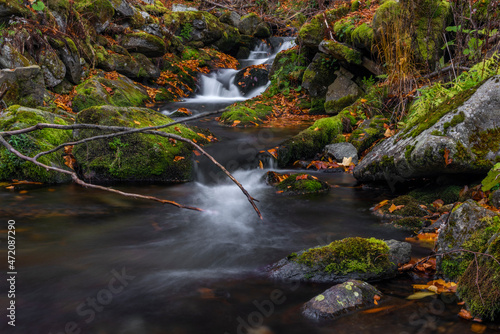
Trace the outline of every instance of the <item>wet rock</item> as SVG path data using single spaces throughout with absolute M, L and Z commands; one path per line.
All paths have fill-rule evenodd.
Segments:
M 198 9 L 194 7 L 190 7 L 185 5 L 177 4 L 173 4 L 172 7 L 172 11 L 175 12 L 181 12 L 194 11 L 198 11 Z
M 45 86 L 43 73 L 40 67 L 33 65 L 35 66 L 24 67 L 20 67 L 13 69 L 0 70 L 0 85 L 6 82 L 8 89 L 2 100 L 9 106 L 18 104 L 19 105 L 30 107 L 37 107 L 43 105 L 43 100 L 45 93 Z
M 64 174 L 47 170 L 37 166 L 30 162 L 19 159 L 2 147 L 0 150 L 0 180 L 4 181 L 13 179 L 26 180 L 47 183 L 62 183 L 71 181 L 71 176 Z M 12 106 L 5 110 L 0 115 L 0 131 L 15 130 L 28 127 L 40 123 L 48 123 L 64 125 L 72 124 L 73 122 L 68 116 L 31 108 L 17 106 Z M 32 156 L 42 151 L 49 150 L 61 144 L 72 140 L 70 132 L 51 129 L 46 129 L 42 131 L 35 131 L 30 133 L 17 136 L 15 140 L 13 138 L 6 138 L 13 147 L 25 154 Z M 38 161 L 50 166 L 66 169 L 64 157 L 59 151 L 52 154 L 41 157 Z
M 234 84 L 238 86 L 238 88 L 242 95 L 246 95 L 248 93 L 252 91 L 256 88 L 266 85 L 268 82 L 269 71 L 265 68 L 253 67 L 249 67 L 239 71 L 236 75 L 234 80 Z
M 399 264 L 407 263 L 410 259 L 411 247 L 409 243 L 392 240 L 384 241 L 375 239 L 353 238 L 347 238 L 332 243 L 329 245 L 293 253 L 269 267 L 268 272 L 269 277 L 274 279 L 320 283 L 341 283 L 351 279 L 355 279 L 367 281 L 375 281 L 395 277 L 398 273 L 397 268 Z
M 241 16 L 237 13 L 232 11 L 228 12 L 227 12 L 220 17 L 219 20 L 224 23 L 228 24 L 234 27 L 238 27 L 239 24 L 241 20 Z
M 121 40 L 120 44 L 126 49 L 130 52 L 134 52 L 141 53 L 149 57 L 159 57 L 164 55 L 166 51 L 166 45 L 164 41 L 156 36 L 143 32 L 139 32 L 137 33 L 132 33 L 124 36 Z
M 354 170 L 354 176 L 361 181 L 404 181 L 409 179 L 435 176 L 445 174 L 453 174 L 462 173 L 479 174 L 488 172 L 500 155 L 500 129 L 497 123 L 500 106 L 500 76 L 489 79 L 481 85 L 473 89 L 461 93 L 452 100 L 443 102 L 433 113 L 435 119 L 423 120 L 414 126 L 387 139 L 379 144 L 369 153 L 365 157 Z M 447 150 L 450 161 L 445 161 L 444 154 Z
M 328 289 L 319 295 L 313 298 L 303 306 L 302 313 L 306 318 L 313 320 L 331 320 L 349 313 L 375 305 L 374 300 L 375 296 L 382 296 L 381 292 L 370 284 L 357 280 L 351 280 L 334 286 Z
M 103 33 L 109 25 L 115 13 L 115 10 L 111 1 L 107 0 L 94 0 L 90 1 L 76 1 L 74 4 L 76 10 L 91 23 L 98 33 Z
M 335 73 L 336 67 L 331 57 L 323 53 L 317 53 L 305 71 L 302 78 L 302 87 L 308 90 L 310 95 L 313 97 L 325 97 L 329 85 L 333 83 L 337 76 Z
M 66 67 L 62 61 L 58 57 L 57 53 L 51 50 L 45 50 L 40 52 L 39 57 L 39 65 L 41 66 L 46 86 L 49 87 L 53 87 L 61 83 L 64 79 L 66 75 Z
M 94 141 L 86 145 L 74 147 L 73 153 L 80 167 L 79 172 L 84 179 L 96 182 L 128 181 L 133 182 L 179 182 L 188 180 L 191 175 L 192 162 L 190 158 L 191 148 L 180 142 L 174 144 L 164 137 L 138 134 L 134 134 L 110 140 Z M 146 125 L 162 125 L 170 123 L 171 119 L 153 110 L 134 107 L 123 108 L 110 106 L 97 106 L 81 111 L 77 116 L 77 123 L 83 123 L 137 127 L 142 127 Z M 195 132 L 182 125 L 176 125 L 177 131 L 172 128 L 160 130 L 166 132 L 175 133 L 184 137 L 204 141 Z M 75 135 L 78 140 L 97 134 L 92 130 L 80 130 Z M 175 156 L 184 156 L 188 158 L 177 161 L 174 161 Z
M 94 75 L 93 77 L 83 82 L 76 87 L 76 94 L 73 100 L 73 109 L 77 112 L 88 108 L 94 106 L 108 105 L 115 106 L 140 106 L 148 97 L 146 89 L 141 86 L 136 85 L 133 81 L 126 77 L 121 75 L 114 79 L 108 79 L 101 75 Z
M 114 52 L 108 53 L 108 51 L 103 48 L 96 48 L 97 54 L 97 67 L 107 71 L 116 71 L 119 73 L 131 78 L 144 78 L 153 79 L 158 78 L 161 72 L 144 54 L 138 53 L 129 54 L 124 48 L 123 52 L 117 53 L 121 50 L 116 50 L 117 46 L 115 46 Z
M 342 162 L 344 158 L 351 158 L 353 163 L 358 164 L 358 158 L 357 149 L 352 144 L 348 143 L 337 143 L 335 144 L 330 144 L 325 146 L 324 153 L 325 156 L 330 157 L 334 159 L 338 162 Z
M 326 113 L 334 115 L 339 113 L 341 110 L 355 102 L 359 96 L 363 93 L 362 89 L 353 81 L 354 75 L 342 67 L 340 67 L 338 71 L 335 72 L 336 78 L 334 82 L 330 85 L 329 85 L 326 93 L 325 108 Z

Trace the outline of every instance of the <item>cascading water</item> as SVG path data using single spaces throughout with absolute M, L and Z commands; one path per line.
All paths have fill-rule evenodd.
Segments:
M 193 103 L 201 103 L 217 101 L 218 102 L 224 101 L 231 102 L 245 100 L 256 96 L 265 91 L 267 85 L 261 86 L 250 92 L 245 95 L 242 95 L 235 82 L 236 74 L 241 70 L 227 69 L 220 69 L 207 75 L 201 75 L 199 83 L 199 89 L 194 97 L 186 100 L 186 102 Z M 274 48 L 265 42 L 260 42 L 250 53 L 249 58 L 240 60 L 243 70 L 248 66 L 264 64 L 272 64 L 276 54 L 295 45 L 293 38 L 282 38 Z

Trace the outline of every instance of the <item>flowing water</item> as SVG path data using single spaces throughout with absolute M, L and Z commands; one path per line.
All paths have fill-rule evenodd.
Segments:
M 87 190 L 73 185 L 26 187 L 27 192 L 0 190 L 0 215 L 3 222 L 15 218 L 17 230 L 16 328 L 7 326 L 2 312 L 0 333 L 72 333 L 119 334 L 262 333 L 311 334 L 336 333 L 471 333 L 471 324 L 456 317 L 460 308 L 451 296 L 437 296 L 415 301 L 405 300 L 412 292 L 410 277 L 375 284 L 386 296 L 380 305 L 387 308 L 377 313 L 349 315 L 330 323 L 313 324 L 300 316 L 300 306 L 330 286 L 319 284 L 294 284 L 270 281 L 265 276 L 265 267 L 292 252 L 351 236 L 403 239 L 408 233 L 382 225 L 369 211 L 370 206 L 388 196 L 383 190 L 359 187 L 351 174 L 311 172 L 334 187 L 327 194 L 303 196 L 282 196 L 264 183 L 262 176 L 268 170 L 276 170 L 271 162 L 266 162 L 267 170 L 257 169 L 259 151 L 275 146 L 308 125 L 281 129 L 245 129 L 222 127 L 212 119 L 198 121 L 196 125 L 210 128 L 220 141 L 206 148 L 217 159 L 229 169 L 259 203 L 264 219 L 260 220 L 240 190 L 205 158 L 195 162 L 195 181 L 186 184 L 121 186 L 116 188 L 169 199 L 203 208 L 204 212 L 190 211 L 150 202 L 130 199 L 94 190 Z M 168 114 L 180 106 L 187 107 L 196 112 L 216 109 L 233 102 L 230 95 L 223 99 L 199 99 L 165 106 L 163 111 Z M 7 306 L 6 282 L 3 275 L 7 272 L 6 243 L 3 237 L 0 291 L 0 306 L 3 311 Z M 498 325 L 488 325 L 485 332 L 498 332 Z

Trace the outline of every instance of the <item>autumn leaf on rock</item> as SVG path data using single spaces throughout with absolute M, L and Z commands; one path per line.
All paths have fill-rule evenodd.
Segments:
M 303 174 L 298 176 L 297 175 L 296 180 L 307 180 L 308 176 L 307 174 Z
M 348 167 L 352 164 L 352 157 L 344 157 L 342 162 L 338 164 L 341 166 Z
M 388 210 L 391 213 L 404 207 L 404 205 L 400 205 L 396 206 L 395 204 L 392 204 Z
M 438 209 L 442 207 L 444 205 L 444 201 L 442 199 L 438 199 L 436 200 L 432 203 L 434 207 Z
M 388 204 L 389 200 L 385 199 L 387 200 L 384 200 L 377 204 L 373 209 L 373 211 L 375 211 Z
M 174 130 L 180 133 L 181 135 L 182 133 L 182 132 L 180 128 L 179 127 L 175 127 Z
M 174 158 L 174 162 L 181 161 L 179 160 L 183 160 L 186 158 L 182 156 L 175 156 Z
M 447 166 L 452 163 L 453 160 L 450 158 L 449 157 L 450 150 L 447 148 L 444 149 L 444 153 L 445 165 Z
M 234 127 L 241 123 L 241 121 L 239 120 L 235 120 L 232 125 Z
M 138 125 L 141 125 L 141 123 L 135 120 L 133 122 Z
M 473 318 L 471 314 L 468 310 L 464 309 L 461 309 L 459 313 L 458 312 L 458 316 L 462 318 L 467 320 L 471 320 Z
M 262 161 L 259 160 L 259 169 L 263 169 L 263 165 Z
M 278 153 L 276 148 L 273 148 L 266 151 L 271 154 L 275 159 L 278 159 Z
M 195 150 L 193 150 L 193 152 L 196 156 L 200 156 L 201 154 L 199 151 Z

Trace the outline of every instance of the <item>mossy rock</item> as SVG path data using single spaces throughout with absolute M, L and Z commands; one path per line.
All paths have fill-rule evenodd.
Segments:
M 424 187 L 412 190 L 407 194 L 410 196 L 421 202 L 426 203 L 426 205 L 430 204 L 439 199 L 443 200 L 444 204 L 449 204 L 454 203 L 458 201 L 462 201 L 466 198 L 461 197 L 460 194 L 462 187 L 457 185 L 447 185 L 439 186 L 433 185 L 429 185 Z
M 302 160 L 309 159 L 319 152 L 336 137 L 343 132 L 343 119 L 348 116 L 344 114 L 340 114 L 333 117 L 318 119 L 313 125 L 291 138 L 282 143 L 278 150 L 278 163 L 280 167 L 284 167 L 298 160 Z
M 367 23 L 363 23 L 354 29 L 351 35 L 352 42 L 354 43 L 356 47 L 364 49 L 371 52 L 374 41 L 374 31 L 372 27 Z
M 84 17 L 93 24 L 94 24 L 97 30 L 100 31 L 104 30 L 114 16 L 115 12 L 114 8 L 112 4 L 109 0 L 84 0 L 80 1 L 76 1 L 74 4 L 76 10 L 80 15 Z
M 5 181 L 9 181 L 13 179 L 24 180 L 47 183 L 62 183 L 71 181 L 71 176 L 61 173 L 53 171 L 49 171 L 30 162 L 25 161 L 19 158 L 2 147 L 0 150 L 0 180 Z M 0 117 L 0 130 L 4 131 L 22 129 L 40 123 L 49 123 L 63 125 L 73 124 L 73 120 L 62 113 L 61 114 L 53 113 L 46 111 L 24 107 L 17 105 L 4 110 Z M 4 137 L 15 149 L 24 154 L 32 157 L 40 152 L 49 150 L 63 143 L 72 141 L 71 132 L 64 130 L 48 129 L 44 129 L 25 134 Z M 58 151 L 41 157 L 38 161 L 47 165 L 67 170 L 70 170 L 66 167 L 62 151 Z
M 75 147 L 73 153 L 80 167 L 80 171 L 84 179 L 100 182 L 114 182 L 118 181 L 141 182 L 182 182 L 190 179 L 192 163 L 190 157 L 192 148 L 185 143 L 172 141 L 164 137 L 141 134 L 134 134 L 106 140 L 99 140 Z M 86 109 L 78 114 L 77 123 L 97 124 L 111 126 L 124 126 L 133 128 L 162 125 L 170 123 L 171 119 L 159 113 L 149 109 L 133 107 L 124 108 L 109 106 L 100 106 Z M 189 139 L 203 140 L 193 130 L 181 125 L 160 130 L 164 132 L 176 134 Z M 81 139 L 103 133 L 102 131 L 90 130 L 80 130 L 77 134 L 77 138 Z M 180 159 L 175 157 L 185 157 Z
M 277 279 L 294 280 L 323 283 L 340 283 L 352 279 L 366 280 L 370 281 L 393 277 L 397 274 L 397 265 L 408 262 L 410 258 L 411 246 L 407 243 L 400 242 L 393 240 L 385 241 L 373 238 L 366 238 L 354 237 L 335 241 L 325 246 L 312 248 L 297 253 L 293 253 L 270 267 L 270 277 Z
M 354 130 L 348 140 L 348 142 L 354 145 L 358 151 L 358 154 L 360 154 L 369 148 L 378 140 L 384 137 L 385 129 L 383 125 L 389 122 L 389 120 L 382 116 L 378 115 L 370 119 L 365 120 L 360 124 L 356 130 Z
M 0 85 L 6 83 L 9 89 L 3 97 L 3 101 L 9 106 L 14 105 L 21 105 L 35 108 L 43 105 L 43 101 L 46 90 L 42 71 L 39 66 L 31 66 L 27 67 L 19 67 L 12 70 L 0 70 Z
M 138 78 L 153 79 L 158 78 L 160 74 L 160 70 L 153 64 L 151 60 L 141 53 L 130 54 L 127 50 L 120 46 L 116 45 L 111 47 L 112 50 L 107 50 L 99 45 L 95 51 L 97 63 L 97 67 L 109 72 L 116 71 L 119 73 L 131 78 Z
M 324 17 L 322 12 L 312 18 L 310 22 L 304 24 L 300 29 L 298 35 L 298 44 L 302 43 L 309 47 L 316 48 L 326 36 L 326 26 L 324 22 Z M 334 9 L 328 10 L 323 13 L 327 18 L 328 22 L 331 23 L 336 21 L 346 15 L 350 10 L 350 6 L 346 4 L 343 4 Z
M 273 182 L 276 178 L 275 172 L 268 172 L 266 175 L 266 179 L 268 183 L 276 187 L 279 193 L 290 195 L 299 195 L 310 194 L 323 193 L 328 191 L 331 187 L 325 182 L 320 180 L 308 174 L 302 173 L 295 174 L 289 175 L 283 181 L 279 182 Z M 283 173 L 281 176 L 283 177 Z
M 320 43 L 319 46 L 320 51 L 333 56 L 335 58 L 340 61 L 346 61 L 353 64 L 358 65 L 362 64 L 362 54 L 358 51 L 344 44 L 331 40 L 325 40 Z
M 73 110 L 80 111 L 93 106 L 108 105 L 124 107 L 127 106 L 138 106 L 143 104 L 148 98 L 146 90 L 142 87 L 137 85 L 131 80 L 126 77 L 120 75 L 117 79 L 108 79 L 103 76 L 97 75 L 76 86 L 76 94 L 73 100 Z
M 377 216 L 381 218 L 385 221 L 395 221 L 406 218 L 420 218 L 429 215 L 429 213 L 426 209 L 422 208 L 423 203 L 408 195 L 403 195 L 391 200 L 385 205 L 373 212 Z M 394 206 L 399 208 L 390 213 L 390 208 Z
M 167 47 L 164 40 L 154 35 L 149 34 L 145 32 L 136 32 L 125 35 L 121 38 L 120 43 L 127 51 L 141 53 L 149 57 L 159 57 L 164 55 L 167 51 Z
M 33 14 L 24 4 L 23 0 L 0 0 L 0 20 L 7 18 L 13 15 L 16 16 L 22 16 L 28 18 L 32 18 Z
M 248 126 L 254 126 L 259 124 L 263 122 L 266 118 L 266 117 L 272 113 L 272 106 L 268 106 L 263 104 L 258 103 L 258 98 L 248 101 L 234 104 L 228 107 L 222 114 L 219 119 L 219 122 L 229 125 Z M 250 107 L 245 106 L 249 105 Z
M 493 167 L 488 173 L 488 175 L 483 179 L 481 183 L 482 185 L 482 191 L 494 191 L 500 188 L 500 163 L 496 163 Z
M 316 98 L 323 98 L 327 92 L 328 86 L 334 82 L 336 78 L 335 72 L 338 68 L 338 66 L 335 59 L 329 55 L 321 53 L 317 53 L 304 72 L 302 79 L 302 87 L 308 90 L 311 97 Z

